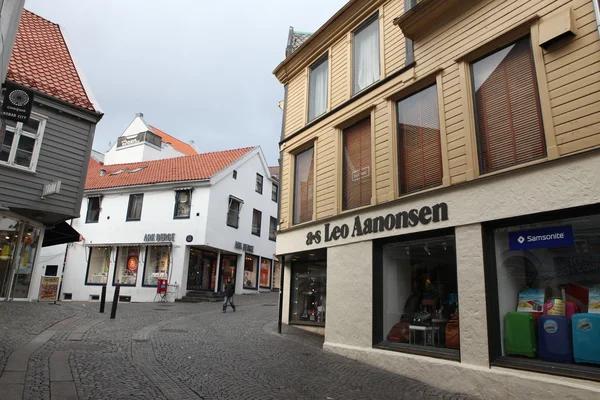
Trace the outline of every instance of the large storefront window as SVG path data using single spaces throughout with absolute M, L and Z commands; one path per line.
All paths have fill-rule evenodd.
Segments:
M 453 231 L 415 236 L 410 239 L 400 240 L 386 239 L 375 246 L 376 265 L 375 293 L 381 293 L 376 311 L 377 341 L 386 348 L 432 355 L 457 360 L 459 356 L 458 295 L 456 252 L 455 241 Z
M 145 268 L 144 273 L 143 286 L 157 286 L 158 283 L 158 279 L 168 279 L 168 272 L 170 264 L 170 247 L 166 246 L 149 246 L 146 250 Z
M 280 287 L 281 273 L 281 266 L 279 262 L 280 261 L 274 261 L 273 266 L 273 267 L 272 288 L 277 289 L 281 288 Z
M 113 278 L 113 285 L 134 286 L 136 285 L 139 262 L 139 257 L 140 251 L 139 247 L 119 247 L 114 277 Z
M 21 223 L 17 220 L 2 216 L 0 216 L 0 299 L 8 296 L 10 282 L 12 274 L 12 267 L 21 227 Z
M 272 260 L 265 258 L 261 258 L 260 267 L 260 287 L 263 288 L 270 288 L 271 274 L 271 268 Z
M 246 255 L 244 263 L 244 278 L 243 287 L 249 289 L 256 289 L 257 287 L 258 258 L 258 257 L 250 255 Z
M 292 270 L 290 320 L 291 323 L 307 323 L 317 325 L 325 325 L 326 309 L 326 263 L 317 261 L 292 261 Z
M 38 228 L 27 226 L 24 233 L 21 244 L 20 255 L 18 261 L 18 265 L 15 271 L 13 282 L 13 289 L 11 295 L 12 298 L 27 298 L 28 296 L 30 283 L 40 236 L 41 230 Z
M 536 368 L 548 366 L 548 372 L 577 376 L 579 371 L 584 371 L 584 375 L 594 374 L 600 380 L 600 371 L 590 366 L 600 367 L 600 214 L 504 227 L 497 227 L 492 231 L 496 270 L 500 337 L 495 354 L 498 361 L 526 365 L 535 364 Z
M 91 247 L 89 250 L 88 267 L 86 279 L 86 284 L 98 284 L 105 285 L 107 282 L 110 265 L 111 247 Z

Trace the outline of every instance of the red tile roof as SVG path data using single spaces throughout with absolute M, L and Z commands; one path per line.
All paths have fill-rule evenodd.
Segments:
M 59 99 L 89 110 L 95 111 L 94 107 L 85 90 L 58 24 L 53 23 L 27 10 L 23 10 L 7 74 L 7 79 Z
M 279 179 L 279 166 L 271 166 L 267 168 L 269 168 L 269 171 L 271 175 L 274 179 Z
M 194 155 L 199 153 L 189 144 L 182 141 L 166 133 L 155 127 L 150 125 L 150 127 L 154 132 L 156 134 L 162 138 L 163 142 L 170 144 L 176 150 L 184 154 L 189 155 Z
M 103 165 L 97 162 L 90 162 L 85 185 L 86 190 L 142 185 L 169 182 L 188 181 L 208 179 L 216 173 L 239 159 L 255 148 L 253 147 L 184 156 L 175 158 L 152 161 L 110 165 Z M 104 176 L 100 175 L 102 168 L 106 171 Z M 110 175 L 120 170 L 124 170 L 116 175 Z M 136 172 L 131 172 L 139 168 L 144 168 Z

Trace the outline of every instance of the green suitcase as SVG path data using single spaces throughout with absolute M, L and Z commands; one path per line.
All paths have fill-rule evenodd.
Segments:
M 534 358 L 537 352 L 536 317 L 535 313 L 525 312 L 508 312 L 505 316 L 504 343 L 505 355 L 519 355 Z

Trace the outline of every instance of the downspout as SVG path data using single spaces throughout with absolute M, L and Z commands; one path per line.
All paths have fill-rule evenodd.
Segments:
M 67 257 L 70 243 L 68 243 L 67 242 L 64 256 L 63 263 L 60 275 L 59 286 L 57 297 L 54 302 L 55 305 L 57 300 L 58 300 L 59 302 L 62 289 L 63 279 L 64 275 L 64 271 L 66 267 Z M 69 224 L 72 228 L 73 219 L 71 219 L 69 223 Z
M 282 324 L 283 302 L 283 295 L 285 267 L 285 256 L 278 257 L 280 265 L 280 286 L 278 308 L 278 333 L 282 334 Z M 282 159 L 283 153 L 280 148 L 278 164 L 279 164 L 279 184 L 277 208 L 277 220 L 279 226 L 281 215 L 281 204 L 282 182 Z M 284 138 L 285 130 L 287 103 L 288 87 L 287 83 L 284 87 L 284 101 L 281 132 L 280 137 L 281 141 Z
M 600 36 L 600 0 L 592 0 L 592 4 L 593 3 L 596 20 L 597 30 Z

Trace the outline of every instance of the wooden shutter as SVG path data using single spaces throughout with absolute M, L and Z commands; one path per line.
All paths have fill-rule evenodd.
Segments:
M 473 64 L 472 71 L 474 77 L 475 107 L 480 164 L 480 169 L 483 173 L 545 157 L 546 151 L 534 65 L 532 57 L 529 37 L 520 40 L 509 47 L 501 50 Z
M 397 103 L 398 119 L 399 187 L 401 195 L 440 185 L 442 183 L 443 173 L 441 154 L 440 130 L 437 94 L 437 86 L 433 85 Z
M 367 205 L 371 204 L 372 188 L 371 153 L 371 118 L 367 118 L 344 130 L 343 141 L 343 184 L 342 205 L 345 210 Z
M 314 147 L 296 155 L 295 160 L 294 201 L 294 208 L 293 223 L 296 224 L 312 220 L 313 214 L 314 177 Z

